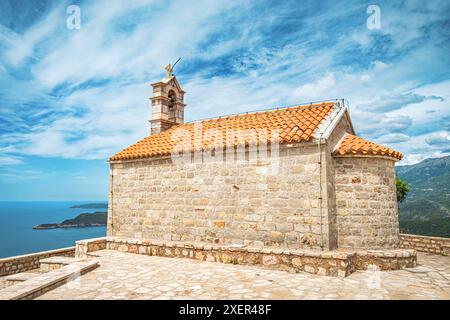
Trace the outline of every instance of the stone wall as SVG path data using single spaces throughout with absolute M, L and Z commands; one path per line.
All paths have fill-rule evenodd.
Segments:
M 392 159 L 376 157 L 353 157 L 335 157 L 335 173 L 338 243 L 338 247 L 367 248 L 397 247 L 399 243 L 398 209 L 396 196 L 395 163 Z
M 108 235 L 140 239 L 160 239 L 178 241 L 193 241 L 223 244 L 238 244 L 262 246 L 284 246 L 298 248 L 319 248 L 322 240 L 326 249 L 335 246 L 330 239 L 328 220 L 328 208 L 327 193 L 329 189 L 326 172 L 322 172 L 322 182 L 319 177 L 319 157 L 316 144 L 303 143 L 295 145 L 280 145 L 279 157 L 269 157 L 270 160 L 221 162 L 217 161 L 189 164 L 179 167 L 169 158 L 140 161 L 111 163 L 109 220 L 108 225 Z M 319 199 L 319 183 L 324 191 L 322 205 L 322 220 L 320 216 Z M 330 157 L 325 156 L 322 165 L 326 167 L 326 160 L 331 161 Z
M 180 165 L 174 163 L 170 157 L 140 161 L 118 162 L 111 163 L 109 212 L 108 217 L 108 236 L 114 236 L 141 239 L 159 239 L 175 241 L 193 241 L 223 244 L 239 244 L 257 246 L 282 246 L 294 248 L 316 248 L 333 249 L 337 247 L 368 248 L 397 247 L 399 242 L 399 235 L 394 162 L 391 158 L 371 157 L 331 157 L 330 143 L 322 144 L 320 160 L 317 144 L 281 145 L 278 156 L 251 162 L 247 151 L 243 161 L 210 161 Z M 344 122 L 339 132 L 345 133 L 349 124 Z M 333 143 L 339 140 L 336 135 Z
M 94 251 L 103 250 L 107 248 L 106 241 L 106 237 L 103 237 L 99 238 L 84 240 L 80 240 L 76 242 L 75 253 L 75 257 L 78 258 L 85 258 L 89 257 L 89 253 Z
M 321 145 L 322 158 L 320 159 L 321 163 L 322 176 L 322 186 L 326 187 L 321 189 L 322 206 L 328 210 L 322 214 L 326 217 L 322 223 L 322 227 L 327 229 L 329 249 L 333 249 L 338 247 L 336 198 L 335 174 L 334 159 L 331 157 L 334 149 L 341 139 L 346 133 L 353 132 L 349 120 L 348 115 L 346 112 L 336 125 L 326 142 Z M 320 197 L 318 193 L 316 197 Z
M 435 237 L 414 235 L 406 234 L 400 234 L 400 247 L 403 248 L 414 249 L 418 251 L 444 255 L 449 257 L 450 253 L 450 238 Z
M 322 169 L 322 185 L 327 187 L 321 191 L 321 194 L 323 206 L 322 210 L 325 210 L 324 214 L 326 218 L 323 222 L 327 227 L 329 245 L 328 249 L 334 249 L 338 247 L 337 230 L 337 214 L 336 210 L 335 177 L 335 167 L 334 169 L 333 161 L 329 147 L 329 144 L 325 144 L 322 148 L 321 171 Z
M 75 247 L 69 247 L 60 249 L 35 253 L 31 254 L 24 255 L 5 258 L 0 259 L 0 276 L 4 276 L 21 272 L 23 272 L 39 268 L 39 261 L 42 259 L 51 257 L 56 256 L 62 256 L 73 257 L 75 253 Z

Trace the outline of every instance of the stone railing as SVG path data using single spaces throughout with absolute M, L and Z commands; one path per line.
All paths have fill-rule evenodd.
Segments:
M 56 256 L 62 256 L 73 257 L 75 253 L 75 247 L 68 247 L 59 249 L 41 252 L 24 255 L 16 256 L 5 258 L 0 258 L 0 276 L 4 276 L 21 272 L 23 272 L 39 268 L 40 264 L 39 261 L 42 259 L 51 257 Z
M 415 235 L 405 234 L 400 234 L 400 248 L 414 249 L 421 252 L 425 252 L 437 254 L 441 254 L 445 256 L 450 256 L 450 238 L 435 237 Z

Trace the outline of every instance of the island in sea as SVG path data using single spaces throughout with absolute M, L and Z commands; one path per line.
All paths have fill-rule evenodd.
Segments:
M 72 209 L 104 209 L 108 208 L 108 204 L 106 203 L 90 203 L 86 204 L 76 205 L 69 207 Z
M 38 230 L 48 229 L 63 228 L 72 228 L 87 227 L 102 226 L 106 226 L 107 222 L 107 212 L 96 212 L 92 213 L 82 213 L 75 218 L 66 220 L 60 223 L 51 223 L 38 225 L 33 227 L 33 229 Z

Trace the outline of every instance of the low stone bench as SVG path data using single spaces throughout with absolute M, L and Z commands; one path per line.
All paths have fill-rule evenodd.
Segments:
M 88 261 L 81 261 L 75 262 L 58 269 L 45 273 L 41 273 L 36 276 L 24 281 L 18 283 L 12 286 L 7 287 L 0 290 L 0 300 L 24 300 L 33 299 L 68 282 L 69 282 L 86 273 L 98 267 L 99 264 L 97 260 L 90 260 Z
M 46 258 L 40 260 L 40 272 L 43 273 L 62 268 L 63 267 L 72 263 L 82 261 L 82 259 L 60 256 L 55 256 L 53 257 Z
M 19 273 L 11 275 L 4 277 L 4 279 L 6 282 L 6 286 L 10 286 L 33 278 L 39 275 L 39 273 L 25 272 L 21 272 L 23 273 Z

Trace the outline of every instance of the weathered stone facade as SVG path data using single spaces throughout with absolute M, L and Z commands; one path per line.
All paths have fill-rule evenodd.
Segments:
M 364 248 L 391 247 L 397 247 L 399 243 L 398 209 L 396 195 L 395 162 L 387 158 L 365 157 L 339 157 L 334 159 L 335 172 L 337 219 L 338 247 L 360 247 Z
M 337 247 L 368 248 L 394 247 L 398 246 L 398 218 L 395 185 L 395 162 L 389 158 L 366 157 L 332 157 L 327 144 L 321 146 L 322 159 L 320 164 L 317 144 L 299 144 L 294 146 L 281 146 L 275 173 L 272 161 L 223 163 L 219 162 L 187 164 L 181 168 L 172 162 L 171 158 L 115 163 L 111 164 L 111 186 L 108 235 L 142 239 L 162 239 L 176 241 L 195 241 L 225 244 L 240 244 L 262 246 L 283 246 L 295 248 L 318 248 L 333 249 Z M 318 198 L 321 192 L 322 196 L 321 206 Z
M 197 164 L 190 164 L 180 167 L 173 163 L 170 158 L 144 161 L 115 163 L 111 164 L 111 185 L 108 235 L 135 238 L 160 239 L 179 241 L 197 241 L 226 244 L 265 245 L 278 246 L 319 248 L 322 241 L 325 248 L 330 248 L 327 191 L 327 175 L 322 173 L 322 186 L 324 198 L 321 211 L 319 207 L 320 169 L 317 145 L 311 144 L 299 144 L 294 146 L 281 146 L 278 159 L 236 162 L 209 162 Z M 322 171 L 327 171 L 323 164 Z

